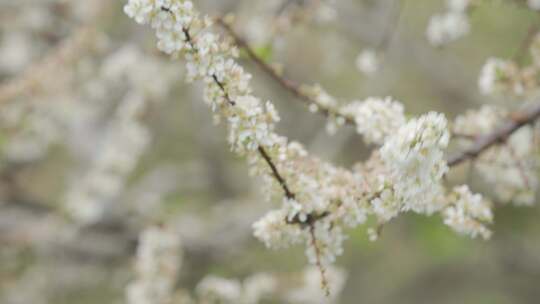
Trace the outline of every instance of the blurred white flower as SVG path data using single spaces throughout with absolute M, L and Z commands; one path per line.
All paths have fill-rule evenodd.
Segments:
M 368 76 L 371 76 L 378 72 L 380 68 L 380 59 L 378 53 L 373 49 L 364 49 L 358 56 L 356 60 L 356 66 L 358 70 Z
M 435 15 L 431 17 L 427 30 L 427 38 L 430 43 L 435 46 L 441 46 L 454 41 L 468 34 L 470 30 L 470 26 L 468 16 L 464 13 L 451 11 L 441 15 Z

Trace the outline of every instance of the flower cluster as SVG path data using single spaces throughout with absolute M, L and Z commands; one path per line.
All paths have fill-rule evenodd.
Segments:
M 478 79 L 478 85 L 481 93 L 485 95 L 521 96 L 533 96 L 537 94 L 540 83 L 538 76 L 540 72 L 540 34 L 537 34 L 528 41 L 528 50 L 532 60 L 529 65 L 518 64 L 519 60 L 523 61 L 525 55 L 526 57 L 525 49 L 515 57 L 516 61 L 496 58 L 489 58 L 483 66 Z
M 522 95 L 524 90 L 523 84 L 519 76 L 520 74 L 519 68 L 513 62 L 504 60 L 497 58 L 489 58 L 482 68 L 478 81 L 479 90 L 482 94 L 487 95 L 506 93 L 512 93 L 516 95 Z
M 137 272 L 137 276 L 136 280 L 130 283 L 126 290 L 127 303 L 131 304 L 163 304 L 170 303 L 173 293 L 178 272 L 181 266 L 181 261 L 182 255 L 179 237 L 170 228 L 159 226 L 151 226 L 144 230 L 140 235 L 137 250 L 135 267 Z
M 405 118 L 403 105 L 398 101 L 390 97 L 381 98 L 379 97 L 369 97 L 363 101 L 354 101 L 341 105 L 338 102 L 335 98 L 318 85 L 312 86 L 301 86 L 302 93 L 309 97 L 312 102 L 310 105 L 310 111 L 315 112 L 320 111 L 328 115 L 327 130 L 329 134 L 334 134 L 338 128 L 348 123 L 352 124 L 356 127 L 357 133 L 363 136 L 366 143 L 379 145 L 383 143 L 386 136 L 394 132 L 405 123 Z
M 463 185 L 454 188 L 448 197 L 449 205 L 443 210 L 444 223 L 459 233 L 469 235 L 474 238 L 480 236 L 487 240 L 492 233 L 485 227 L 484 223 L 491 223 L 493 219 L 493 216 L 490 205 L 484 200 L 480 194 L 473 194 L 467 186 Z
M 431 16 L 426 34 L 430 43 L 435 46 L 441 46 L 454 41 L 468 34 L 470 30 L 470 25 L 467 12 L 470 5 L 470 0 L 447 0 L 447 11 L 443 14 Z
M 347 116 L 353 117 L 356 124 L 357 132 L 363 135 L 366 143 L 371 144 L 381 144 L 385 142 L 386 137 L 395 133 L 401 126 L 405 124 L 405 118 L 403 106 L 400 102 L 394 100 L 390 97 L 382 98 L 371 97 L 363 101 L 354 101 L 340 108 L 340 113 Z
M 444 174 L 449 170 L 444 157 L 444 151 L 447 147 L 449 142 L 449 135 L 446 118 L 441 114 L 431 112 L 418 118 L 412 119 L 387 140 L 381 149 L 381 158 L 389 171 L 385 184 L 381 185 L 384 190 L 390 185 L 392 194 L 386 191 L 382 192 L 384 198 L 399 201 L 398 205 L 394 204 L 382 209 L 389 214 L 387 218 L 399 211 L 407 211 L 411 210 L 415 212 L 429 214 L 439 210 L 438 198 L 441 194 L 441 180 Z M 395 210 L 396 206 L 400 210 Z
M 300 227 L 296 225 L 290 225 L 287 221 L 287 214 L 285 210 L 280 209 L 278 210 L 270 211 L 261 219 L 253 224 L 254 234 L 255 237 L 264 242 L 267 247 L 276 249 L 298 242 L 301 235 L 302 235 Z

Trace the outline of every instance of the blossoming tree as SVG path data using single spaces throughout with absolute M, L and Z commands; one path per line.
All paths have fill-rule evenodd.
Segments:
M 2 148 L 5 160 L 31 162 L 42 157 L 53 143 L 72 136 L 71 150 L 81 149 L 81 133 L 74 135 L 66 129 L 94 130 L 105 113 L 110 113 L 110 104 L 98 101 L 118 87 L 126 92 L 108 117 L 95 150 L 90 153 L 84 173 L 69 182 L 58 211 L 50 213 L 63 217 L 57 228 L 68 239 L 85 227 L 98 226 L 111 217 L 109 213 L 134 216 L 144 226 L 137 239 L 134 277 L 126 287 L 126 301 L 133 304 L 198 303 L 257 303 L 270 298 L 293 303 L 324 303 L 337 301 L 346 277 L 337 260 L 344 252 L 344 243 L 355 230 L 365 231 L 371 241 L 381 238 L 383 229 L 403 214 L 410 213 L 437 217 L 457 234 L 479 240 L 488 240 L 492 235 L 495 201 L 530 207 L 537 201 L 540 128 L 540 103 L 537 99 L 540 67 L 540 35 L 534 26 L 527 34 L 514 58 L 486 58 L 478 78 L 478 90 L 482 95 L 520 101 L 517 105 L 485 104 L 451 118 L 438 110 L 414 115 L 395 97 L 369 97 L 343 103 L 319 85 L 305 85 L 288 78 L 285 68 L 270 61 L 267 50 L 279 46 L 279 34 L 315 20 L 322 23 L 341 18 L 333 1 L 284 1 L 272 6 L 271 27 L 255 17 L 246 21 L 229 14 L 203 14 L 197 2 L 184 0 L 126 0 L 123 12 L 135 22 L 153 29 L 158 49 L 171 59 L 138 51 L 136 39 L 109 55 L 93 78 L 79 71 L 81 83 L 67 81 L 59 84 L 67 93 L 62 99 L 78 98 L 95 102 L 64 103 L 58 108 L 34 102 L 22 105 L 8 102 L 32 89 L 42 96 L 51 84 L 37 75 L 51 73 L 58 65 L 68 61 L 82 61 L 82 50 L 101 55 L 111 42 L 97 31 L 95 23 L 104 12 L 98 13 L 44 62 L 0 87 L 0 102 L 5 101 L 4 128 L 19 130 Z M 230 151 L 245 161 L 244 172 L 259 181 L 257 196 L 267 200 L 265 215 L 251 223 L 253 236 L 270 249 L 283 249 L 293 246 L 303 246 L 308 264 L 298 287 L 284 288 L 288 281 L 272 273 L 255 273 L 241 281 L 208 274 L 192 290 L 177 287 L 178 276 L 182 273 L 184 236 L 180 237 L 166 208 L 159 204 L 170 188 L 164 181 L 178 181 L 177 175 L 159 178 L 160 189 L 143 196 L 135 186 L 126 200 L 137 202 L 127 206 L 114 204 L 129 190 L 129 178 L 134 175 L 145 150 L 149 149 L 152 135 L 145 117 L 156 110 L 182 76 L 195 87 L 202 86 L 202 94 L 191 98 L 205 103 L 215 123 L 225 128 Z M 353 165 L 337 164 L 318 156 L 299 141 L 291 139 L 279 127 L 281 119 L 278 107 L 252 84 L 254 78 L 239 62 L 242 58 L 251 61 L 272 85 L 290 94 L 304 104 L 306 110 L 325 119 L 327 134 L 336 135 L 351 126 L 369 151 L 367 159 L 358 158 Z M 426 24 L 425 39 L 434 48 L 443 48 L 462 39 L 474 29 L 474 12 L 486 4 L 473 0 L 447 0 L 443 11 L 434 14 Z M 358 73 L 370 79 L 383 72 L 391 50 L 389 45 L 399 29 L 405 1 L 394 1 L 392 13 L 378 44 L 359 51 L 353 63 Z M 491 194 L 473 190 L 475 184 L 461 174 L 453 174 L 466 166 L 493 188 Z M 540 10 L 540 2 L 530 0 L 512 4 L 531 11 Z M 104 11 L 106 0 L 95 11 Z M 22 118 L 30 122 L 21 127 Z M 87 131 L 82 137 L 91 138 Z

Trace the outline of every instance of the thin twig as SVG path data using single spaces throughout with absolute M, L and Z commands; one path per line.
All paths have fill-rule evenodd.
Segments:
M 475 158 L 484 151 L 492 146 L 505 141 L 510 135 L 521 127 L 534 121 L 540 117 L 540 101 L 529 109 L 524 110 L 510 115 L 511 120 L 505 123 L 498 129 L 492 133 L 476 138 L 473 146 L 450 157 L 448 163 L 450 167 L 455 166 L 467 160 Z M 309 105 L 314 104 L 318 105 L 316 101 L 302 91 L 299 85 L 283 77 L 272 67 L 256 54 L 246 41 L 235 32 L 231 25 L 221 18 L 217 18 L 217 23 L 225 29 L 234 40 L 239 47 L 245 50 L 248 55 L 253 61 L 258 66 L 273 79 L 290 93 L 304 102 Z M 339 117 L 339 115 L 329 109 L 322 108 L 320 112 L 326 116 L 334 116 Z M 349 117 L 343 116 L 347 124 L 356 125 L 355 120 Z
M 250 58 L 258 67 L 292 95 L 302 101 L 307 105 L 316 105 L 319 110 L 317 111 L 327 117 L 338 117 L 343 118 L 346 123 L 350 125 L 356 125 L 356 124 L 353 118 L 339 113 L 336 110 L 329 107 L 324 107 L 321 105 L 309 95 L 304 92 L 299 84 L 285 78 L 279 74 L 277 70 L 267 63 L 259 56 L 244 38 L 237 34 L 230 24 L 222 18 L 216 18 L 216 23 L 218 24 L 232 37 L 239 48 L 243 49 Z
M 530 182 L 528 177 L 524 166 L 522 162 L 519 158 L 515 150 L 512 146 L 508 145 L 507 148 L 510 154 L 513 159 L 523 181 L 526 188 L 531 188 L 530 186 Z
M 405 6 L 405 0 L 394 0 L 395 14 L 392 18 L 393 18 L 393 22 L 388 21 L 381 40 L 377 46 L 376 50 L 380 52 L 386 52 L 390 43 L 396 32 Z
M 281 175 L 278 170 L 276 166 L 273 162 L 271 158 L 263 147 L 259 146 L 258 150 L 261 155 L 271 169 L 273 175 L 283 189 L 287 198 L 293 200 L 295 199 L 295 195 L 289 188 L 285 180 Z
M 311 245 L 315 251 L 315 256 L 316 260 L 315 263 L 320 272 L 321 276 L 321 286 L 324 291 L 326 296 L 330 296 L 330 293 L 328 281 L 326 277 L 326 271 L 322 264 L 321 259 L 321 252 L 319 247 L 318 246 L 316 237 L 315 232 L 315 226 L 312 222 L 309 226 L 309 231 L 311 238 Z
M 295 199 L 295 195 L 290 189 L 284 177 L 282 176 L 277 167 L 267 152 L 264 147 L 260 146 L 258 148 L 259 155 L 260 154 L 270 168 L 273 176 L 282 188 L 285 194 L 288 199 Z M 214 82 L 220 89 L 224 95 L 225 100 L 227 101 L 230 106 L 235 106 L 237 102 L 233 101 L 225 88 L 225 84 L 218 80 L 217 76 L 211 75 Z M 192 37 L 188 28 L 183 28 L 182 30 L 185 36 L 186 41 L 190 46 L 192 50 L 197 51 L 197 49 Z

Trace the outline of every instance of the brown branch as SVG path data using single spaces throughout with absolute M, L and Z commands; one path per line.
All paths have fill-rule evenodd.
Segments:
M 540 101 L 519 111 L 515 112 L 510 115 L 510 119 L 493 132 L 477 138 L 471 147 L 454 155 L 449 158 L 448 163 L 450 167 L 460 164 L 468 160 L 473 159 L 492 146 L 505 142 L 509 136 L 522 127 L 528 124 L 532 123 L 540 117 Z
M 310 242 L 313 247 L 315 251 L 315 256 L 316 260 L 315 263 L 320 272 L 321 278 L 321 286 L 324 291 L 326 296 L 329 297 L 330 295 L 330 291 L 328 281 L 326 277 L 326 271 L 321 261 L 321 251 L 317 243 L 317 241 L 315 231 L 315 226 L 312 222 L 309 226 L 309 231 L 311 239 Z
M 273 160 L 264 147 L 259 146 L 257 150 L 270 169 L 274 178 L 278 182 L 284 193 L 286 198 L 292 200 L 296 199 L 296 194 L 291 190 L 282 174 L 280 172 Z M 299 215 L 287 221 L 288 224 L 298 224 L 304 226 L 306 225 L 313 226 L 314 222 L 329 215 L 330 213 L 326 212 L 321 214 L 311 214 L 307 215 L 307 219 L 304 221 L 300 220 Z M 226 85 L 219 80 L 215 75 L 211 75 L 214 82 L 221 90 L 229 106 L 235 106 L 236 102 L 232 100 L 226 89 Z M 186 41 L 194 51 L 197 51 L 196 45 L 194 44 L 193 39 L 187 28 L 182 29 L 186 38 Z
M 512 146 L 508 145 L 507 148 L 509 152 L 515 163 L 516 167 L 517 168 L 526 188 L 531 188 L 531 185 L 524 166 L 522 162 L 519 158 L 515 150 Z
M 222 18 L 216 18 L 216 22 L 233 38 L 237 46 L 245 50 L 247 54 L 257 66 L 291 94 L 308 105 L 316 105 L 320 108 L 319 112 L 327 117 L 331 116 L 344 118 L 346 123 L 352 125 L 357 125 L 353 118 L 341 115 L 331 108 L 325 108 L 320 106 L 317 101 L 303 91 L 300 85 L 290 80 L 283 77 L 270 65 L 263 60 L 251 47 L 246 40 L 236 33 L 230 24 Z M 473 146 L 450 157 L 448 161 L 449 166 L 455 166 L 467 160 L 475 158 L 488 148 L 494 145 L 505 141 L 510 135 L 521 127 L 534 121 L 540 116 L 540 101 L 539 104 L 535 105 L 528 109 L 513 114 L 511 121 L 505 123 L 497 130 L 490 134 L 476 138 Z M 530 32 L 534 32 L 531 28 Z
M 285 194 L 288 199 L 295 199 L 295 195 L 290 189 L 286 181 L 277 168 L 277 167 L 263 146 L 259 146 L 258 149 L 259 154 L 260 154 L 270 168 L 273 176 L 282 188 Z M 236 101 L 232 100 L 230 96 L 226 90 L 225 86 L 215 75 L 211 75 L 214 82 L 220 89 L 224 95 L 225 100 L 227 101 L 230 106 L 236 106 Z M 188 28 L 183 28 L 182 30 L 186 38 L 186 41 L 194 51 L 198 51 Z M 162 9 L 166 11 L 163 7 Z
M 347 124 L 355 126 L 356 124 L 353 118 L 339 113 L 330 107 L 325 107 L 321 105 L 302 89 L 301 85 L 283 77 L 277 70 L 267 63 L 260 57 L 244 38 L 237 34 L 230 24 L 222 18 L 216 18 L 216 23 L 222 27 L 233 39 L 238 47 L 244 50 L 250 58 L 260 69 L 292 95 L 302 101 L 307 105 L 316 105 L 319 110 L 317 111 L 327 117 L 340 117 L 344 119 Z
M 258 150 L 261 155 L 271 169 L 273 175 L 283 189 L 287 198 L 293 200 L 295 199 L 295 195 L 289 188 L 285 180 L 281 175 L 278 170 L 276 166 L 273 162 L 271 158 L 263 147 L 259 146 Z

